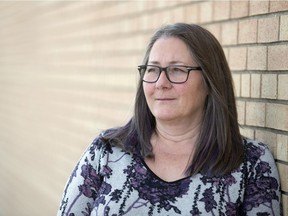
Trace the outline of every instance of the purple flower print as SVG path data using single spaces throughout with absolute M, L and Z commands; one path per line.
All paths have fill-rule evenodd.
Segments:
M 269 164 L 269 163 L 261 161 L 262 162 L 259 162 L 255 168 L 256 171 L 258 175 L 261 175 L 265 173 L 271 173 L 271 168 Z
M 107 165 L 105 165 L 104 164 L 103 169 L 101 173 L 102 175 L 107 177 L 108 179 L 112 173 L 112 169 Z
M 228 202 L 226 206 L 226 213 L 225 211 L 226 215 L 231 215 L 231 216 L 236 214 L 237 210 L 237 204 L 230 202 Z
M 271 177 L 262 177 L 261 179 L 249 181 L 249 182 L 246 189 L 246 195 L 245 204 L 244 206 L 247 211 L 251 210 L 253 208 L 265 203 L 271 203 L 273 199 L 278 201 L 278 198 L 275 191 L 278 186 L 277 180 Z
M 190 211 L 191 215 L 194 216 L 200 216 L 201 214 L 201 213 L 198 208 L 192 208 L 194 209 Z
M 237 182 L 234 176 L 230 174 L 222 177 L 212 177 L 212 178 L 207 176 L 203 176 L 201 179 L 205 185 L 209 183 L 214 186 L 216 186 L 218 188 L 222 186 L 223 185 L 228 186 L 226 187 L 231 186 Z
M 257 216 L 270 216 L 270 214 L 266 212 L 260 212 L 255 215 Z
M 95 139 L 92 143 L 89 148 L 89 152 L 91 156 L 91 160 L 94 161 L 95 157 L 95 152 L 100 151 L 100 148 L 101 150 L 103 144 L 101 143 L 99 139 Z
M 246 148 L 247 148 L 246 151 L 249 152 L 249 156 L 248 161 L 252 162 L 251 163 L 251 164 L 255 164 L 262 154 L 263 155 L 265 153 L 264 149 L 256 147 L 256 146 L 252 144 L 254 143 L 247 143 Z
M 203 198 L 199 200 L 205 203 L 205 208 L 206 212 L 211 212 L 215 207 L 216 209 L 217 204 L 215 200 L 214 201 L 213 190 L 212 188 L 208 188 L 207 190 L 206 188 L 203 194 Z
M 94 205 L 95 207 L 100 205 L 101 204 L 105 205 L 104 204 L 106 203 L 105 198 L 104 196 L 99 196 L 94 203 Z
M 123 197 L 122 196 L 123 191 L 118 189 L 117 189 L 113 191 L 110 196 L 112 197 L 111 200 L 112 201 L 116 201 L 116 203 L 120 201 L 119 200 Z
M 81 168 L 82 172 L 81 171 L 81 175 L 84 179 L 84 181 L 82 185 L 79 185 L 79 191 L 81 192 L 87 197 L 95 199 L 100 186 L 102 181 L 99 175 L 97 175 L 96 171 L 92 166 L 90 163 L 89 165 L 86 161 L 86 164 L 83 164 Z
M 268 175 L 271 171 L 269 166 L 266 166 L 266 164 L 260 162 L 257 166 L 256 173 L 253 173 L 255 177 L 254 178 L 250 178 L 247 184 L 246 191 L 246 197 L 244 205 L 244 208 L 248 211 L 255 207 L 257 207 L 264 203 L 268 204 L 272 203 L 273 199 L 274 200 L 280 201 L 276 193 L 278 189 L 279 185 L 276 178 L 272 177 L 268 176 Z
M 82 211 L 83 216 L 90 216 L 90 212 L 92 211 L 92 205 L 89 203 L 87 203 L 87 208 L 86 206 L 85 211 Z
M 103 182 L 101 177 L 100 179 L 98 174 L 97 176 L 98 178 L 91 184 L 93 185 L 88 184 L 84 184 L 85 186 L 82 185 L 82 187 L 91 193 L 90 191 L 92 191 L 94 200 L 96 199 L 94 197 L 98 196 L 95 202 L 94 203 L 94 207 L 96 207 L 100 205 L 100 204 L 105 205 L 106 201 L 105 199 L 105 195 L 109 194 L 111 191 L 111 185 L 106 183 L 104 180 Z
M 181 211 L 177 207 L 171 204 L 176 203 L 176 198 L 179 198 L 188 193 L 190 181 L 190 178 L 179 181 L 171 183 L 167 183 L 156 177 L 146 170 L 142 164 L 141 159 L 135 157 L 135 163 L 125 169 L 123 173 L 127 173 L 127 179 L 129 179 L 129 184 L 133 189 L 138 191 L 139 195 L 139 198 L 149 201 L 152 205 L 156 205 L 160 209 L 164 209 L 167 211 L 173 209 L 174 213 L 181 214 Z
M 91 160 L 94 161 L 95 157 L 95 152 L 100 152 L 98 151 L 104 150 L 102 154 L 113 153 L 113 151 L 111 145 L 106 144 L 101 141 L 101 139 L 96 138 L 92 143 L 89 148 L 89 152 L 91 156 Z M 102 156 L 104 156 L 103 154 Z
M 230 175 L 226 175 L 225 177 L 221 179 L 223 181 L 224 185 L 229 186 L 231 186 L 237 182 L 234 176 Z
M 102 194 L 106 195 L 110 193 L 111 191 L 111 185 L 105 182 L 102 182 L 101 187 L 99 189 L 99 193 Z

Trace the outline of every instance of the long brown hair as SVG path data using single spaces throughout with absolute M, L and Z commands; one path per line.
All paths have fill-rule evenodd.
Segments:
M 143 60 L 143 64 L 147 64 L 151 49 L 156 41 L 163 37 L 175 37 L 181 39 L 189 48 L 194 59 L 202 69 L 202 73 L 208 90 L 203 119 L 199 137 L 196 146 L 191 163 L 186 172 L 191 175 L 199 173 L 211 176 L 218 176 L 226 174 L 239 167 L 243 160 L 244 150 L 237 120 L 237 113 L 233 85 L 232 76 L 222 48 L 216 38 L 207 30 L 195 24 L 177 23 L 171 25 L 167 25 L 156 31 L 147 47 L 146 53 Z M 138 152 L 144 157 L 153 157 L 153 150 L 150 141 L 151 135 L 155 131 L 156 123 L 155 119 L 148 107 L 144 94 L 142 81 L 139 77 L 139 80 L 135 103 L 134 115 L 130 121 L 124 126 L 109 132 L 104 136 L 104 140 L 114 141 L 113 142 L 134 153 Z

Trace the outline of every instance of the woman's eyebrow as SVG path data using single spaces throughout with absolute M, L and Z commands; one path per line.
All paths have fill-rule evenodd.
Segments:
M 160 64 L 158 61 L 148 61 L 149 64 L 161 65 Z
M 184 64 L 184 62 L 180 61 L 172 61 L 168 63 L 170 64 L 168 65 L 180 64 Z M 160 64 L 158 61 L 148 61 L 149 64 L 161 65 Z

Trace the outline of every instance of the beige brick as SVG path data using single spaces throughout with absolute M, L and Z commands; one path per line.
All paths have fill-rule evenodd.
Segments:
M 241 96 L 244 97 L 250 97 L 250 74 L 241 74 Z
M 176 7 L 172 9 L 173 10 L 168 11 L 168 15 L 169 13 L 171 17 L 172 14 L 172 23 L 181 22 L 186 22 L 185 9 L 185 7 Z
M 224 46 L 223 51 L 225 55 L 225 57 L 228 63 L 229 55 L 229 48 L 225 48 Z
M 280 160 L 288 162 L 288 137 L 287 135 L 277 134 L 277 156 L 276 158 Z
M 152 28 L 155 29 L 156 29 L 165 24 L 172 23 L 176 22 L 175 21 L 175 17 L 174 14 L 172 10 L 168 11 L 169 10 L 164 10 L 153 14 L 153 17 L 151 14 L 151 21 L 153 21 L 149 24 L 154 27 Z M 177 16 L 179 16 L 179 20 L 182 20 L 184 15 L 184 13 L 182 13 Z M 178 9 L 180 8 L 175 8 Z
M 206 25 L 205 28 L 213 34 L 220 43 L 221 43 L 221 28 L 220 24 L 213 24 L 209 25 Z
M 248 102 L 247 100 L 246 105 L 246 123 L 247 125 L 256 126 L 260 126 L 264 127 L 265 125 L 265 103 L 261 102 Z
M 252 139 L 255 139 L 255 131 L 253 129 L 242 127 L 240 127 L 240 132 L 242 136 Z
M 232 47 L 234 48 L 230 48 L 229 53 L 229 63 L 231 70 L 245 70 L 246 68 L 246 63 L 247 55 L 246 57 L 247 49 L 246 47 Z
M 230 45 L 237 44 L 238 30 L 238 22 L 230 22 L 222 24 L 222 32 L 221 36 L 222 38 L 221 43 L 222 41 L 222 45 Z
M 233 80 L 235 93 L 236 97 L 240 97 L 241 83 L 241 75 L 239 74 L 232 73 L 234 74 L 232 74 Z
M 284 194 L 282 194 L 282 198 L 281 202 L 282 200 L 283 210 L 283 216 L 288 216 L 288 196 Z
M 262 77 L 262 78 L 261 97 L 264 98 L 276 99 L 277 97 L 277 75 L 275 74 L 263 74 Z
M 276 41 L 278 40 L 279 24 L 279 17 L 275 16 L 273 17 L 272 17 L 261 19 L 258 22 L 258 42 L 271 42 Z
M 221 20 L 225 20 L 229 19 L 230 15 L 230 1 L 214 1 L 213 10 L 213 20 L 216 21 Z
M 199 11 L 199 4 L 190 4 L 192 5 L 188 5 L 184 7 L 184 11 L 186 20 L 187 22 L 198 23 L 199 21 L 199 16 L 200 18 Z
M 242 1 L 231 1 L 231 18 L 238 18 L 248 16 L 249 10 L 248 12 L 249 5 L 249 1 L 245 0 L 240 0 Z
M 285 0 L 271 0 L 270 3 L 270 12 L 276 12 L 288 10 L 288 2 Z
M 283 40 L 288 40 L 288 15 L 283 15 L 285 16 L 281 16 L 280 21 L 280 38 L 278 39 Z
M 278 99 L 284 100 L 288 100 L 288 75 L 286 74 L 281 74 L 279 75 L 278 76 Z
M 238 116 L 238 120 L 239 124 L 244 125 L 245 123 L 245 101 L 241 101 L 237 100 L 236 103 Z
M 284 104 L 281 104 L 267 103 L 266 108 L 266 127 L 267 127 L 280 130 L 288 131 L 288 120 L 287 122 L 288 116 L 288 106 Z
M 278 162 L 277 165 L 280 177 L 281 185 L 281 190 L 287 192 L 288 192 L 288 180 L 287 182 L 288 176 L 288 165 L 283 164 Z
M 160 8 L 164 6 L 165 2 L 166 1 L 147 1 L 146 3 L 146 7 L 148 10 L 153 9 Z M 166 2 L 169 4 L 169 1 Z
M 250 19 L 248 20 L 244 20 L 239 22 L 239 43 L 256 43 L 257 39 L 257 19 Z
M 269 12 L 269 1 L 256 1 L 252 0 L 251 2 L 250 0 L 249 11 L 249 15 L 253 15 L 264 14 Z
M 269 131 L 263 130 L 256 130 L 255 133 L 255 139 L 260 141 L 266 144 L 269 148 L 274 157 L 276 156 L 277 150 L 277 135 L 274 133 Z
M 259 74 L 251 74 L 251 97 L 256 98 L 260 98 L 261 84 L 261 75 Z
M 248 51 L 247 68 L 249 70 L 266 70 L 267 66 L 267 61 L 266 63 L 267 57 L 267 47 L 263 46 L 259 46 L 255 47 L 248 47 Z
M 212 3 L 214 2 L 209 1 L 211 2 L 204 2 L 199 5 L 200 9 L 199 11 L 200 19 L 200 23 L 204 23 L 212 21 L 212 13 L 213 9 L 213 5 Z
M 288 56 L 288 46 L 286 45 L 277 45 L 275 46 L 269 46 L 268 49 L 268 70 L 287 70 L 288 66 L 288 62 L 286 57 Z

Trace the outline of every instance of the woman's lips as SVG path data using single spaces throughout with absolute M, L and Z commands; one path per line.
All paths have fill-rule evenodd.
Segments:
M 156 98 L 156 100 L 161 101 L 170 101 L 175 99 L 172 98 Z

